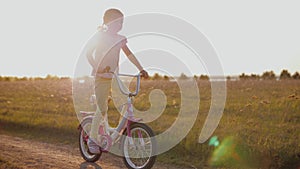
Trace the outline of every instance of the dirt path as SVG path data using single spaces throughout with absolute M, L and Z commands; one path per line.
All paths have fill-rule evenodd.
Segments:
M 80 155 L 78 148 L 76 149 L 70 146 L 62 146 L 45 143 L 29 140 L 25 140 L 21 138 L 4 135 L 0 135 L 0 156 L 1 160 L 9 163 L 16 168 L 31 168 L 29 169 L 35 168 L 42 169 L 53 168 L 68 169 L 70 168 L 89 169 L 93 168 L 98 169 L 113 169 L 126 168 L 121 158 L 114 156 L 110 154 L 104 153 L 100 159 L 97 163 L 88 163 L 83 160 Z M 156 163 L 153 168 L 161 169 L 176 168 L 183 168 L 179 167 Z

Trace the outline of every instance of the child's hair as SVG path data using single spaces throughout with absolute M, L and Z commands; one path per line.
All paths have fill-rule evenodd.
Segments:
M 113 9 L 109 9 L 105 11 L 103 18 L 103 24 L 106 24 L 107 26 L 108 23 L 113 21 L 114 20 L 119 19 L 117 18 L 122 18 L 124 16 L 122 12 L 120 10 L 112 8 Z

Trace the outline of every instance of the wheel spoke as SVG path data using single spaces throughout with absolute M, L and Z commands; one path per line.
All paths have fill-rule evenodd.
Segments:
M 151 137 L 145 129 L 140 127 L 136 127 L 131 129 L 131 138 L 126 137 L 124 147 L 124 153 L 127 165 L 128 164 L 133 168 L 144 168 L 149 162 L 151 158 L 155 158 L 152 155 L 153 149 L 152 151 L 153 143 Z M 134 149 L 130 149 L 130 146 L 129 139 L 133 139 Z
M 88 122 L 84 123 L 84 121 L 82 124 L 82 128 L 79 135 L 79 146 L 81 154 L 84 159 L 89 162 L 94 162 L 98 160 L 100 158 L 101 154 L 93 155 L 95 154 L 90 154 L 88 150 L 87 140 L 88 138 L 88 134 L 87 134 L 90 130 L 90 128 L 91 122 Z

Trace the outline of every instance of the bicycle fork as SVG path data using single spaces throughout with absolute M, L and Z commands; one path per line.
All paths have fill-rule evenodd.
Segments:
M 131 102 L 131 98 L 128 98 L 127 111 L 127 116 L 128 120 L 127 125 L 127 134 L 130 146 L 135 147 L 136 147 L 134 143 L 134 139 L 133 141 L 131 130 L 130 127 L 132 123 L 140 121 L 140 120 L 135 119 L 133 115 L 133 108 Z M 141 146 L 144 147 L 145 143 L 140 130 L 137 131 L 138 136 L 138 140 Z

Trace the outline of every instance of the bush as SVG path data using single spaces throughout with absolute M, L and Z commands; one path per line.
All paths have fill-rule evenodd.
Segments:
M 209 80 L 209 76 L 207 75 L 200 75 L 200 80 Z
M 152 78 L 152 80 L 161 80 L 162 78 L 162 76 L 157 73 L 155 73 Z
M 169 77 L 166 75 L 164 75 L 163 78 L 165 80 L 169 80 Z
M 276 78 L 275 73 L 272 71 L 267 71 L 263 73 L 261 77 L 262 79 L 267 80 L 275 80 Z
M 185 80 L 189 78 L 183 73 L 182 72 L 179 78 L 179 80 Z
M 292 76 L 293 79 L 295 79 L 299 80 L 300 78 L 300 74 L 297 72 L 295 72 Z
M 282 70 L 281 74 L 280 75 L 280 80 L 285 79 L 290 79 L 291 78 L 291 74 L 287 71 L 289 70 L 284 70 L 286 69 Z

